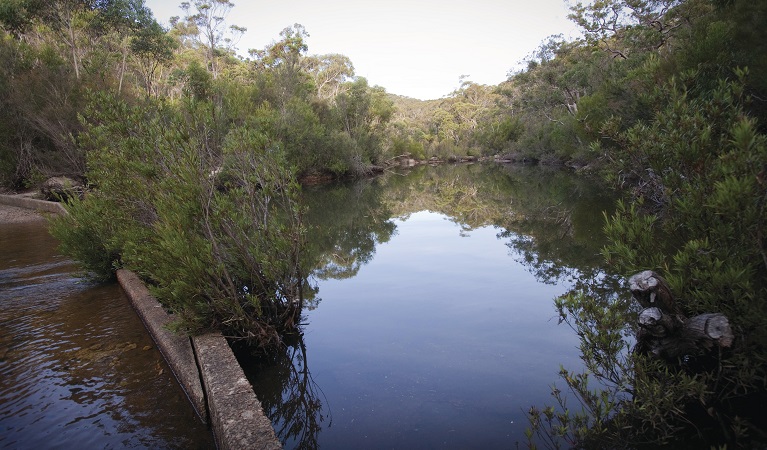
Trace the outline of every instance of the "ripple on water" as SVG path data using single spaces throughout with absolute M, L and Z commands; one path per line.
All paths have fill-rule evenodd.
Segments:
M 124 448 L 213 448 L 214 444 L 207 428 L 200 422 L 167 366 L 117 285 L 92 283 L 77 277 L 75 265 L 55 252 L 55 243 L 42 225 L 27 224 L 26 228 L 17 227 L 10 231 L 0 223 L 0 318 L 0 448 Z

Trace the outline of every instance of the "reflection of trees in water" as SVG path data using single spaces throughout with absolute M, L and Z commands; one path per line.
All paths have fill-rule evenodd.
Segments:
M 237 349 L 237 354 L 263 407 L 284 447 L 300 449 L 318 447 L 318 436 L 324 426 L 330 426 L 332 420 L 329 409 L 323 410 L 322 391 L 312 378 L 307 362 L 307 352 L 302 335 L 296 335 L 292 342 L 286 342 L 281 351 L 255 355 L 248 353 L 247 349 L 241 348 Z
M 483 226 L 494 226 L 501 229 L 497 238 L 506 239 L 513 256 L 542 282 L 553 283 L 567 279 L 572 280 L 601 265 L 600 248 L 603 242 L 601 229 L 603 218 L 602 211 L 612 207 L 613 195 L 590 182 L 562 170 L 545 168 L 490 165 L 446 166 L 419 168 L 408 175 L 408 183 L 400 182 L 390 188 L 386 195 L 391 210 L 399 217 L 419 211 L 427 210 L 444 214 L 460 226 L 463 234 Z
M 505 231 L 499 233 L 499 238 L 508 239 L 507 245 L 516 256 L 516 260 L 527 268 L 541 282 L 551 284 L 567 280 L 573 282 L 589 274 L 597 272 L 602 265 L 600 250 L 604 242 L 602 231 L 603 212 L 612 208 L 614 195 L 587 181 L 563 172 L 542 171 L 541 177 L 524 177 L 512 172 L 515 182 L 515 206 L 518 214 L 510 215 L 501 225 Z
M 508 223 L 498 235 L 498 239 L 504 239 L 516 261 L 528 269 L 541 283 L 552 284 L 563 281 L 573 281 L 600 265 L 599 251 L 601 240 L 599 235 L 600 229 L 593 226 L 587 226 L 595 234 L 584 240 L 575 237 L 576 226 L 583 226 L 583 224 L 573 224 L 573 215 L 577 206 L 577 199 L 573 199 L 566 207 L 563 203 L 546 206 L 535 205 L 529 212 L 516 219 L 513 223 Z M 540 207 L 540 211 L 535 211 L 535 207 Z
M 502 217 L 505 202 L 509 201 L 504 188 L 504 180 L 495 176 L 491 166 L 479 165 L 448 165 L 435 167 L 418 167 L 404 177 L 390 178 L 387 184 L 386 201 L 396 217 L 406 217 L 411 214 L 422 211 L 430 211 L 440 213 L 448 217 L 461 228 L 462 232 L 467 232 L 480 227 L 496 224 Z
M 502 229 L 498 235 L 499 239 L 508 239 L 508 245 L 518 262 L 522 264 L 542 282 L 551 283 L 576 277 L 584 270 L 590 270 L 601 264 L 599 249 L 601 245 L 602 211 L 611 207 L 614 197 L 599 186 L 562 170 L 555 169 L 475 164 L 416 168 L 404 174 L 392 174 L 361 182 L 311 188 L 305 192 L 305 200 L 309 207 L 305 221 L 310 226 L 310 266 L 315 277 L 341 279 L 354 277 L 362 266 L 373 258 L 376 245 L 388 241 L 397 229 L 391 217 L 405 218 L 412 213 L 426 210 L 443 214 L 460 226 L 462 234 L 484 226 L 494 226 Z
M 308 208 L 305 218 L 309 231 L 307 257 L 304 263 L 305 271 L 320 279 L 353 277 L 363 265 L 372 260 L 377 245 L 388 241 L 397 231 L 392 217 L 404 218 L 412 213 L 427 210 L 443 214 L 460 226 L 462 234 L 487 225 L 499 228 L 498 238 L 506 240 L 513 255 L 541 281 L 549 283 L 570 279 L 576 286 L 588 279 L 606 280 L 600 272 L 602 209 L 606 209 L 613 200 L 596 187 L 567 173 L 537 168 L 508 168 L 496 165 L 420 167 L 405 174 L 393 174 L 359 182 L 306 188 L 303 195 Z M 294 342 L 286 343 L 282 351 L 256 357 L 239 352 L 242 364 L 265 410 L 284 445 L 289 448 L 316 448 L 321 427 L 330 425 L 330 411 L 323 411 L 322 392 L 312 379 L 308 368 L 306 350 L 301 336 L 297 335 Z M 305 300 L 308 308 L 317 307 L 316 290 L 304 289 L 311 298 Z
M 342 279 L 354 277 L 362 266 L 372 260 L 377 245 L 388 241 L 396 230 L 396 226 L 391 220 L 391 214 L 381 201 L 383 189 L 376 180 L 366 180 L 353 183 L 310 188 L 304 191 L 304 202 L 309 205 L 304 222 L 309 226 L 309 244 L 307 265 L 314 276 L 320 279 Z
M 578 278 L 581 274 L 579 269 L 565 265 L 559 258 L 553 259 L 547 258 L 539 248 L 538 241 L 530 236 L 521 235 L 507 231 L 498 234 L 498 238 L 508 239 L 506 245 L 510 248 L 512 253 L 519 255 L 514 259 L 528 269 L 536 278 L 540 282 L 547 284 L 555 284 L 560 281 L 567 280 L 572 280 Z

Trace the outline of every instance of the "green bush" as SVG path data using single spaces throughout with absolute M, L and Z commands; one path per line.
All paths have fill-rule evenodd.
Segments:
M 581 375 L 564 370 L 561 377 L 583 406 L 581 411 L 568 408 L 561 392 L 554 390 L 560 408 L 532 409 L 529 436 L 543 436 L 554 448 L 564 442 L 583 448 L 634 448 L 684 443 L 695 448 L 721 445 L 751 447 L 765 444 L 764 421 L 759 407 L 767 397 L 767 334 L 763 326 L 767 318 L 767 244 L 763 238 L 767 216 L 767 137 L 759 132 L 757 122 L 746 114 L 743 105 L 748 102 L 741 80 L 722 80 L 713 90 L 692 92 L 684 83 L 694 83 L 694 73 L 682 83 L 673 81 L 656 92 L 658 102 L 666 101 L 651 123 L 639 123 L 615 138 L 631 165 L 620 170 L 632 170 L 639 181 L 632 206 L 620 205 L 614 216 L 607 218 L 606 230 L 610 243 L 603 252 L 618 275 L 627 276 L 644 269 L 655 269 L 667 279 L 686 317 L 715 312 L 726 314 L 736 338 L 733 348 L 710 356 L 689 355 L 672 364 L 632 352 L 637 314 L 624 285 L 605 291 L 604 286 L 610 277 L 582 281 L 579 289 L 556 301 L 562 320 L 568 322 L 581 338 L 581 352 L 587 371 Z M 650 206 L 660 215 L 648 214 Z
M 83 200 L 69 204 L 69 215 L 56 221 L 53 229 L 64 250 L 82 262 L 84 267 L 103 277 L 119 266 L 132 269 L 145 279 L 161 303 L 177 316 L 177 327 L 193 333 L 209 329 L 221 329 L 229 336 L 247 340 L 261 346 L 278 345 L 282 334 L 294 331 L 298 325 L 304 285 L 299 259 L 304 243 L 301 212 L 296 200 L 298 188 L 281 152 L 276 149 L 268 135 L 251 127 L 233 127 L 221 142 L 216 142 L 209 106 L 193 101 L 174 106 L 148 100 L 132 107 L 106 94 L 96 95 L 84 117 L 86 130 L 81 140 L 88 151 L 88 178 L 94 190 Z

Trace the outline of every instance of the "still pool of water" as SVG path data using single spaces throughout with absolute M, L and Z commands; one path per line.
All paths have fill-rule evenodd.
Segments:
M 418 442 L 440 448 L 482 448 L 519 439 L 520 426 L 525 425 L 523 410 L 548 394 L 548 386 L 556 381 L 559 362 L 573 367 L 577 359 L 577 341 L 568 328 L 558 326 L 550 300 L 565 291 L 562 286 L 537 285 L 533 275 L 523 269 L 499 272 L 498 268 L 508 264 L 508 249 L 498 241 L 494 227 L 484 227 L 462 235 L 458 226 L 439 213 L 419 212 L 396 222 L 398 234 L 377 250 L 375 259 L 353 279 L 320 283 L 324 304 L 307 314 L 307 330 L 304 338 L 314 380 L 327 397 L 334 429 L 328 431 L 329 447 L 366 448 L 387 442 L 396 449 Z
M 45 221 L 20 224 L 0 224 L 0 448 L 26 449 L 61 448 L 99 449 L 104 448 L 215 448 L 211 434 L 198 417 L 118 285 L 90 283 L 76 276 L 76 267 L 56 251 L 56 241 L 47 233 Z
M 480 165 L 425 168 L 368 181 L 306 189 L 313 275 L 319 289 L 305 314 L 304 336 L 283 354 L 259 359 L 242 356 L 243 366 L 286 448 L 513 448 L 524 443 L 528 408 L 551 402 L 551 386 L 557 382 L 560 365 L 574 370 L 580 367 L 577 336 L 565 325 L 559 325 L 552 299 L 569 291 L 577 275 L 600 272 L 601 211 L 609 208 L 613 200 L 606 191 L 564 172 Z

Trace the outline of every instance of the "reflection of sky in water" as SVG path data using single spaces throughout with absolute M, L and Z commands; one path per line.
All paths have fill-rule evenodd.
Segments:
M 373 259 L 352 279 L 319 281 L 321 304 L 316 310 L 308 311 L 305 337 L 309 366 L 316 382 L 327 398 L 325 405 L 332 414 L 332 426 L 320 432 L 320 445 L 329 448 L 512 448 L 515 441 L 523 441 L 527 409 L 551 402 L 550 386 L 557 381 L 560 364 L 572 369 L 578 365 L 577 339 L 566 325 L 558 325 L 552 299 L 567 290 L 567 286 L 542 284 L 518 262 L 493 226 L 464 232 L 444 215 L 422 211 L 397 222 L 397 232 L 389 242 L 378 245 Z

